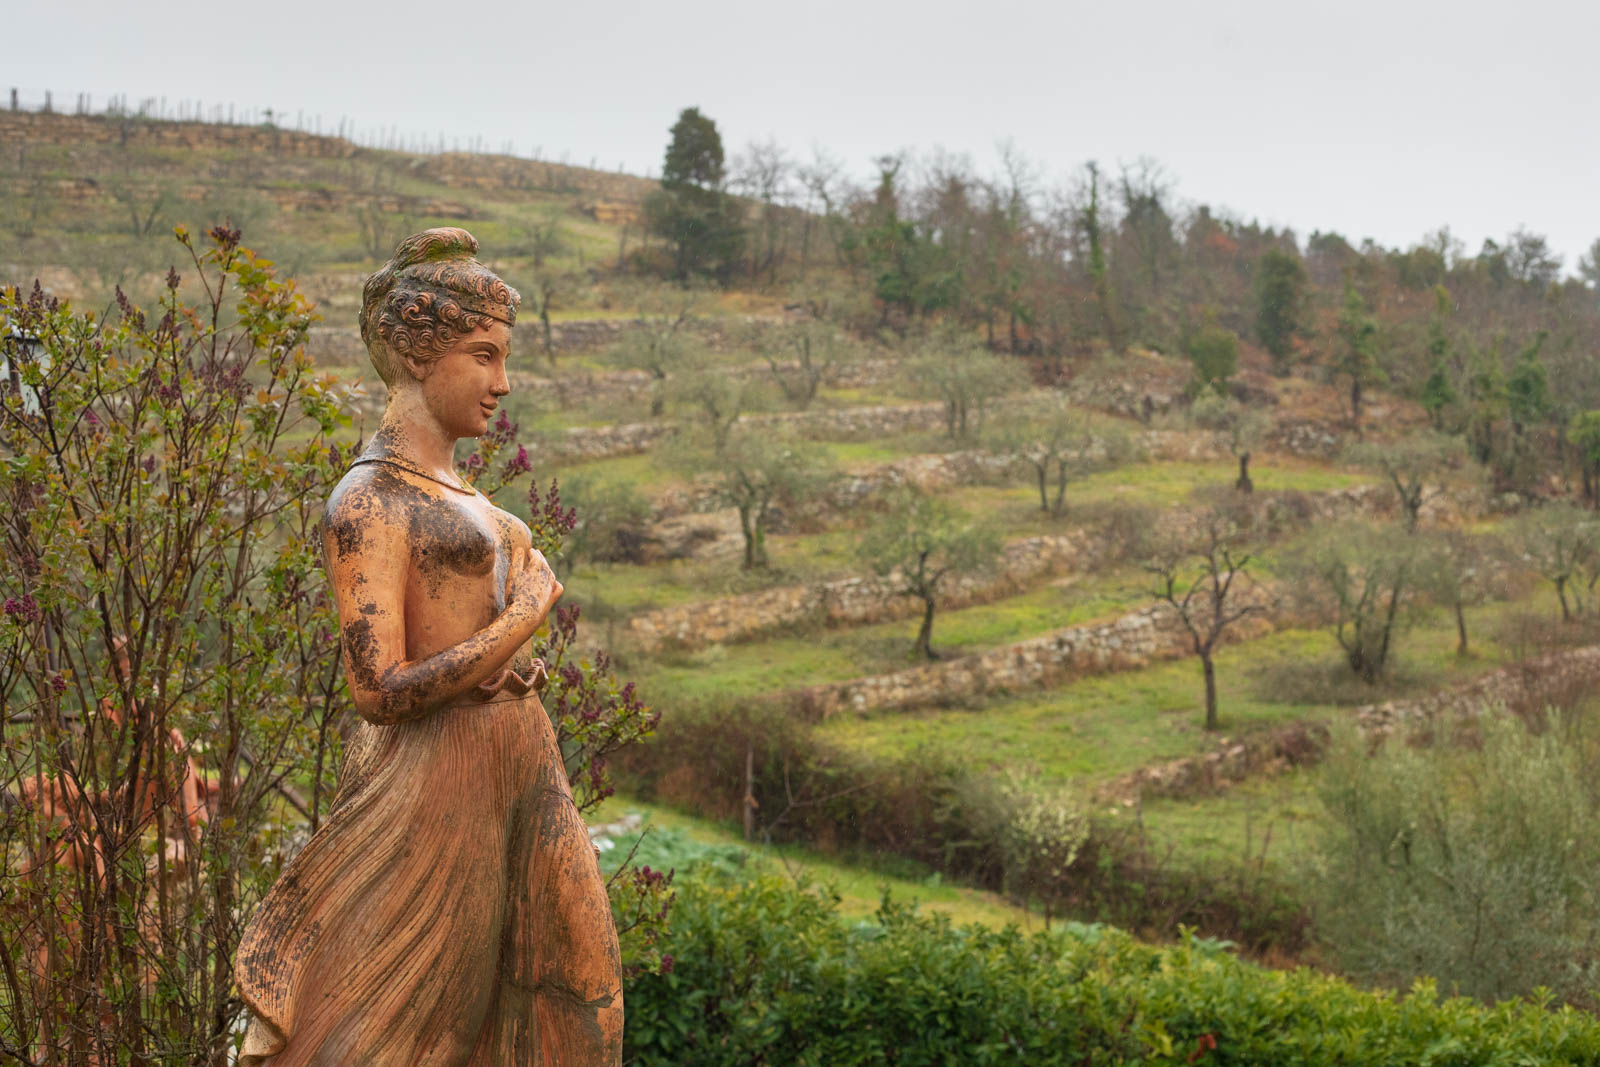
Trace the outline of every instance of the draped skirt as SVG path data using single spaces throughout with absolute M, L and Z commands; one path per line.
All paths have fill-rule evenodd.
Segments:
M 349 747 L 333 811 L 260 904 L 241 941 L 234 972 L 252 1018 L 240 1058 L 241 1067 L 596 1067 L 620 1064 L 623 1003 L 618 945 L 606 893 L 584 824 L 575 807 L 551 724 L 535 693 L 448 708 L 411 722 L 386 727 L 361 722 Z

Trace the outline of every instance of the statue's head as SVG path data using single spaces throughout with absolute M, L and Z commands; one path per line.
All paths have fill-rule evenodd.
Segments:
M 374 367 L 390 387 L 407 377 L 424 378 L 429 367 L 464 338 L 498 324 L 513 325 L 521 295 L 473 257 L 479 246 L 473 235 L 460 228 L 441 227 L 417 233 L 401 242 L 391 259 L 365 282 L 359 322 L 361 334 Z

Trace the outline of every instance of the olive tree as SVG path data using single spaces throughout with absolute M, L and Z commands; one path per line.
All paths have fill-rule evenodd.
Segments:
M 912 656 L 931 660 L 940 658 L 931 646 L 934 616 L 939 597 L 951 578 L 988 571 L 997 563 L 1001 544 L 998 532 L 988 524 L 968 518 L 943 501 L 908 488 L 893 493 L 884 512 L 867 531 L 860 544 L 859 554 L 875 573 L 890 580 L 900 593 L 920 599 L 924 608 L 921 621 Z
M 697 479 L 707 489 L 704 504 L 732 508 L 737 512 L 743 544 L 742 566 L 746 571 L 770 567 L 766 540 L 777 510 L 793 512 L 807 508 L 822 496 L 823 487 L 835 475 L 829 455 L 818 446 L 746 421 L 733 424 L 718 441 L 705 431 L 684 433 L 662 452 L 662 461 Z
M 702 347 L 690 328 L 698 301 L 695 290 L 683 290 L 664 297 L 658 294 L 643 299 L 637 316 L 609 355 L 612 361 L 625 368 L 643 371 L 651 378 L 651 416 L 663 415 L 666 401 L 665 383 L 671 375 L 703 359 Z
M 1557 594 L 1563 622 L 1585 613 L 1588 597 L 1600 576 L 1600 524 L 1591 512 L 1568 503 L 1556 503 L 1531 510 L 1518 517 L 1512 526 L 1511 535 L 1524 560 L 1541 576 L 1551 582 Z
M 1317 921 L 1338 963 L 1351 974 L 1395 986 L 1426 975 L 1447 978 L 1462 994 L 1495 1001 L 1545 988 L 1564 998 L 1588 999 L 1599 981 L 1593 948 L 1600 897 L 1600 817 L 1593 800 L 1593 770 L 1577 730 L 1554 716 L 1531 731 L 1518 717 L 1485 710 L 1474 730 L 1476 741 L 1458 750 L 1408 745 L 1392 738 L 1374 753 L 1370 739 L 1349 728 L 1336 734 L 1318 786 L 1328 832 L 1316 837 L 1313 889 L 1318 905 Z
M 1466 458 L 1465 446 L 1460 438 L 1431 432 L 1408 435 L 1392 442 L 1361 442 L 1346 450 L 1345 459 L 1349 462 L 1374 468 L 1382 472 L 1395 491 L 1407 533 L 1416 533 L 1420 520 L 1420 512 L 1431 486 L 1435 492 L 1441 491 L 1446 473 L 1462 465 Z
M 1101 470 L 1112 469 L 1130 459 L 1134 448 L 1126 435 L 1111 427 L 1098 433 L 1087 412 L 1071 405 L 1064 398 L 1054 397 L 1042 409 L 1002 423 L 986 435 L 988 452 L 1008 458 L 1037 486 L 1041 511 L 1059 519 L 1066 511 L 1065 495 L 1068 484 Z
M 1396 535 L 1400 531 L 1361 523 L 1351 523 L 1317 530 L 1306 541 L 1286 552 L 1286 573 L 1302 600 L 1311 607 L 1328 611 L 1332 617 L 1331 628 L 1350 669 L 1366 683 L 1376 683 L 1386 670 L 1398 635 L 1413 621 L 1427 574 L 1427 547 L 1417 538 Z
M 759 331 L 752 340 L 769 366 L 773 379 L 786 399 L 798 410 L 807 409 L 831 371 L 849 355 L 852 348 L 839 331 L 826 322 L 808 320 Z
M 1270 417 L 1258 409 L 1247 406 L 1232 397 L 1204 393 L 1195 399 L 1191 407 L 1190 416 L 1195 424 L 1222 435 L 1227 442 L 1231 453 L 1238 462 L 1238 475 L 1234 484 L 1236 489 L 1245 493 L 1252 492 L 1255 486 L 1248 470 L 1254 451 L 1271 427 Z
M 914 394 L 943 402 L 947 435 L 953 438 L 967 438 L 981 429 L 986 411 L 995 401 L 1027 386 L 1027 377 L 1022 364 L 1017 359 L 995 355 L 974 340 L 954 334 L 936 335 L 922 354 L 906 362 L 908 383 Z

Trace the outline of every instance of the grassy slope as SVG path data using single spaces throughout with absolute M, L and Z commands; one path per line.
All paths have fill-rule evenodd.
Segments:
M 1041 918 L 1011 904 L 997 894 L 942 883 L 938 875 L 920 871 L 910 861 L 894 861 L 887 867 L 882 863 L 850 863 L 800 847 L 747 844 L 735 828 L 624 797 L 609 798 L 592 822 L 619 821 L 625 814 L 636 813 L 644 817 L 644 831 L 675 833 L 760 870 L 771 870 L 832 888 L 840 897 L 840 912 L 853 917 L 868 917 L 876 910 L 885 891 L 896 900 L 917 903 L 922 909 L 948 915 L 956 923 L 982 923 L 996 927 L 1014 923 L 1031 930 L 1042 926 Z M 639 834 L 618 835 L 616 848 L 601 861 L 609 868 L 615 861 L 610 857 L 627 852 Z M 670 842 L 666 859 L 671 862 Z
M 621 228 L 585 217 L 567 189 L 477 191 L 420 180 L 403 157 L 369 151 L 347 160 L 278 159 L 249 152 L 117 151 L 76 146 L 29 149 L 29 173 L 116 181 L 205 183 L 204 198 L 175 197 L 147 239 L 126 236 L 127 208 L 109 199 L 83 204 L 47 203 L 31 237 L 14 243 L 6 259 L 58 268 L 54 277 L 64 287 L 108 288 L 105 261 L 130 252 L 153 273 L 163 269 L 173 250 L 166 232 L 174 221 L 197 227 L 226 215 L 245 224 L 246 242 L 279 259 L 319 302 L 328 325 L 352 326 L 363 276 L 377 265 L 353 210 L 284 212 L 267 204 L 258 187 L 392 191 L 467 204 L 472 220 L 417 216 L 384 220 L 398 233 L 438 224 L 464 224 L 480 238 L 489 262 L 528 294 L 535 270 L 525 250 L 530 226 L 559 217 L 562 243 L 544 270 L 573 278 L 553 312 L 554 320 L 630 317 L 651 286 L 586 280 L 590 266 L 614 261 Z M 929 745 L 978 756 L 988 765 L 1033 763 L 1049 777 L 1084 782 L 1201 749 L 1213 741 L 1198 729 L 1199 682 L 1194 664 L 1182 661 L 993 702 L 988 707 L 837 720 L 824 727 L 844 742 L 909 754 Z M 630 662 L 627 667 L 665 708 L 680 696 L 712 692 L 744 694 L 901 667 L 913 624 L 897 622 L 848 631 L 781 637 L 689 658 Z M 582 569 L 571 583 L 573 597 L 625 611 L 858 572 L 849 524 L 826 532 L 773 537 L 777 575 L 741 576 L 723 561 Z M 1052 583 L 996 603 L 940 614 L 935 642 L 951 652 L 997 645 L 1142 604 L 1136 572 L 1114 572 Z M 1309 817 L 1314 775 L 1287 775 L 1198 800 L 1151 802 L 1142 811 L 1147 828 L 1197 855 L 1239 856 L 1264 823 L 1298 825 Z M 1233 731 L 1334 711 L 1334 705 L 1274 695 L 1270 679 L 1287 665 L 1330 660 L 1331 640 L 1325 633 L 1291 631 L 1221 653 L 1224 726 Z M 1179 506 L 1200 489 L 1231 483 L 1232 463 L 1148 463 L 1098 475 L 1068 488 L 1071 510 L 1121 502 L 1162 507 Z M 1497 663 L 1502 651 L 1477 636 L 1480 659 L 1458 668 L 1450 658 L 1453 636 L 1446 620 L 1433 620 L 1405 640 L 1402 653 L 1418 684 L 1438 684 Z M 1013 538 L 1058 528 L 1039 515 L 1034 488 L 1022 485 L 955 489 L 949 497 L 974 513 L 992 515 Z M 648 417 L 646 402 L 581 405 L 558 412 L 532 392 L 515 398 L 514 411 L 527 427 L 549 431 Z M 1261 457 L 1252 470 L 1260 489 L 1326 490 L 1370 481 L 1366 474 L 1308 462 Z M 541 477 L 577 473 L 636 484 L 646 493 L 683 484 L 647 455 L 540 469 Z M 932 434 L 910 434 L 882 441 L 830 443 L 839 466 L 855 468 L 949 446 Z M 783 294 L 734 292 L 708 295 L 700 313 L 726 318 L 781 309 Z M 553 369 L 535 351 L 534 331 L 527 330 L 518 357 L 541 374 L 603 371 L 615 365 L 600 351 L 563 356 Z M 907 387 L 823 391 L 819 406 L 905 402 Z M 811 858 L 804 861 L 846 882 L 864 911 L 875 904 L 878 877 Z M 658 810 L 652 817 L 712 840 L 723 831 Z M 1504 609 L 1491 606 L 1472 613 L 1477 628 Z M 754 354 L 731 352 L 725 361 L 755 360 Z M 1286 836 L 1279 832 L 1270 851 L 1276 858 Z

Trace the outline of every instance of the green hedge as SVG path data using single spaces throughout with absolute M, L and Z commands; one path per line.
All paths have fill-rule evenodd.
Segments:
M 690 881 L 680 891 L 665 952 L 672 957 L 670 971 L 637 977 L 627 989 L 627 1061 L 636 1064 L 756 1065 L 1187 1064 L 1269 1067 L 1600 1064 L 1600 1021 L 1578 1011 L 1510 1001 L 1490 1009 L 1464 998 L 1440 999 L 1427 983 L 1403 997 L 1370 993 L 1308 970 L 1281 973 L 1240 962 L 1217 943 L 1190 938 L 1175 946 L 1154 948 L 1109 927 L 1065 924 L 1046 934 L 959 927 L 886 902 L 875 923 L 850 923 L 837 915 L 831 900 L 771 876 L 732 886 Z

